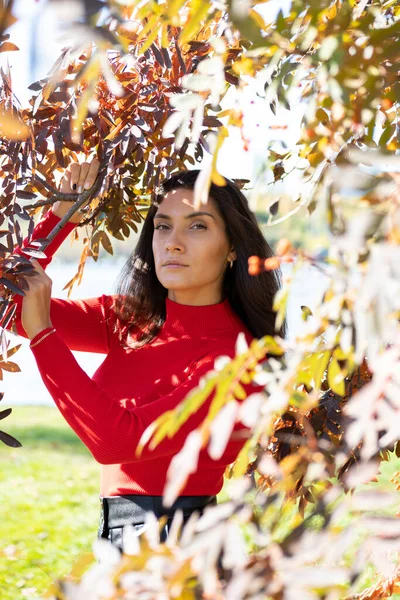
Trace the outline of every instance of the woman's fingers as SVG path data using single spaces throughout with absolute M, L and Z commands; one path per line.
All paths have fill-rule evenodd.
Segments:
M 89 173 L 90 165 L 88 162 L 85 162 L 80 165 L 80 172 L 77 189 L 77 193 L 80 194 L 83 192 L 85 180 L 88 173 Z
M 79 164 L 74 162 L 67 168 L 69 169 L 71 174 L 70 179 L 70 184 L 73 191 L 77 191 L 77 189 L 80 177 L 80 166 Z
M 46 277 L 48 277 L 44 269 L 43 268 L 37 259 L 31 258 L 31 264 L 33 264 L 35 270 L 39 272 L 43 275 L 46 275 Z
M 62 180 L 61 179 L 60 191 L 64 193 L 74 193 L 81 194 L 84 190 L 88 190 L 94 185 L 99 169 L 100 164 L 98 159 L 94 158 L 93 160 L 81 163 L 73 162 L 68 166 L 64 173 Z
M 86 180 L 84 184 L 84 189 L 88 190 L 89 189 L 94 185 L 96 178 L 98 174 L 100 164 L 99 159 L 95 158 L 91 161 L 89 170 L 86 176 Z

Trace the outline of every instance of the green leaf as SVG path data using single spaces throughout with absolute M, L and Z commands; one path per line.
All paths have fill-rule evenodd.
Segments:
M 312 312 L 309 307 L 308 307 L 304 305 L 302 306 L 301 307 L 302 314 L 302 318 L 305 322 L 309 318 L 307 317 L 312 316 Z
M 386 127 L 381 135 L 378 144 L 380 146 L 386 146 L 387 144 L 395 133 L 396 129 L 396 125 L 393 123 Z

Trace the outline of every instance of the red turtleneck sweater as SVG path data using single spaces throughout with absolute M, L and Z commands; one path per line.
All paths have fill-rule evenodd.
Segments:
M 150 345 L 134 350 L 124 350 L 112 328 L 115 317 L 112 307 L 115 296 L 104 295 L 95 298 L 76 300 L 52 299 L 50 317 L 56 331 L 32 348 L 40 374 L 56 405 L 68 423 L 102 466 L 101 481 L 101 496 L 129 494 L 162 495 L 171 458 L 182 448 L 187 435 L 201 423 L 208 410 L 209 400 L 193 415 L 171 439 L 167 438 L 151 451 L 146 445 L 140 458 L 135 457 L 136 447 L 145 429 L 161 414 L 177 406 L 198 383 L 201 377 L 214 368 L 215 358 L 221 355 L 234 356 L 238 332 L 243 331 L 248 342 L 253 338 L 226 300 L 215 305 L 199 306 L 182 305 L 166 298 L 166 320 L 159 334 Z M 226 466 L 233 462 L 245 441 L 243 424 L 237 423 L 223 456 L 218 460 L 212 460 L 206 448 L 201 451 L 197 471 L 190 477 L 180 495 L 214 495 L 220 491 Z M 94 352 L 107 355 L 91 379 L 80 367 L 71 350 Z M 49 264 L 54 253 L 76 225 L 67 223 L 45 251 L 47 258 L 39 261 L 43 268 Z M 50 211 L 35 227 L 32 239 L 45 238 L 60 219 Z M 17 330 L 20 335 L 27 337 L 21 323 L 22 298 L 18 295 Z M 261 390 L 260 386 L 244 385 L 247 394 Z M 50 328 L 41 332 L 31 340 L 31 346 L 47 332 Z M 22 249 L 29 244 L 25 238 Z

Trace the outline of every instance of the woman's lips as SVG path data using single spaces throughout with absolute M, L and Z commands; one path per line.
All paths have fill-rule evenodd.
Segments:
M 163 266 L 166 268 L 171 268 L 175 269 L 178 268 L 182 268 L 186 267 L 186 265 L 176 264 L 168 264 Z

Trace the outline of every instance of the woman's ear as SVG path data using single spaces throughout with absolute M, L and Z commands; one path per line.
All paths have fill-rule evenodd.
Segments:
M 233 249 L 235 248 L 231 248 L 231 251 L 228 258 L 229 261 L 233 261 L 237 259 L 237 255 L 235 250 Z

